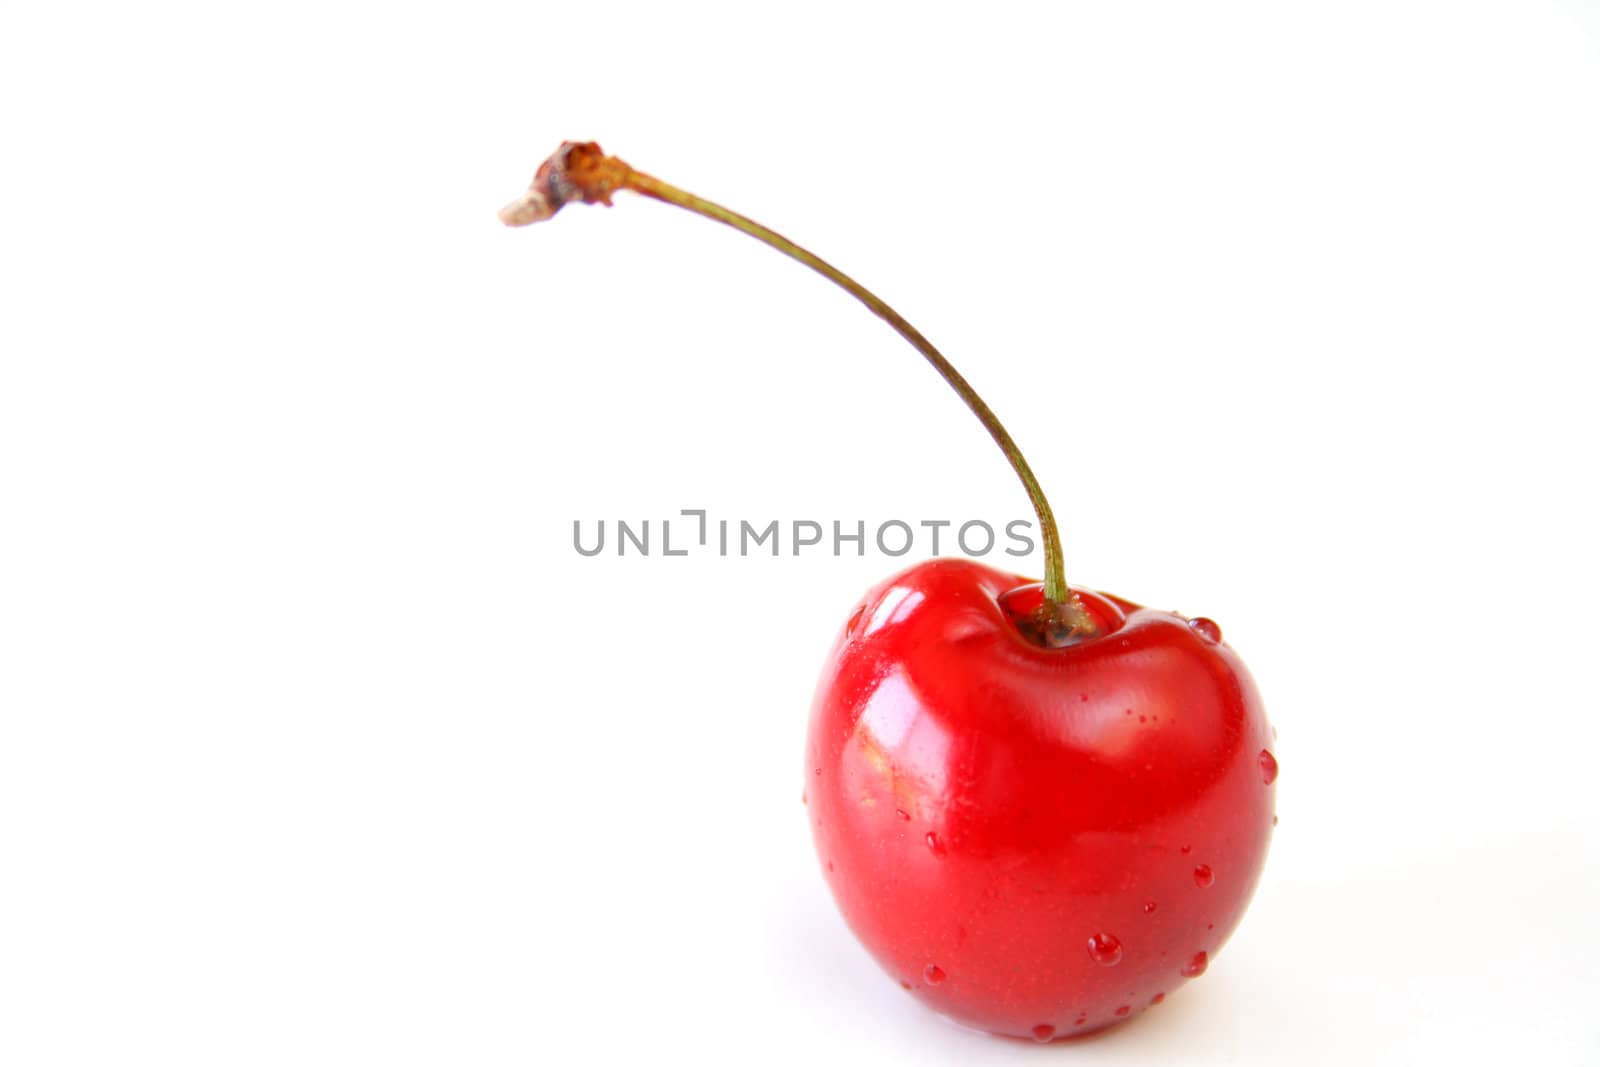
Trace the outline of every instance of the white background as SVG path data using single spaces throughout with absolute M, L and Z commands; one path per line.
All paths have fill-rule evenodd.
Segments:
M 0 10 L 0 1050 L 6 1066 L 116 1064 L 1103 1063 L 1600 1063 L 1596 808 L 1594 369 L 1600 335 L 1600 15 L 1591 2 L 752 5 L 53 4 L 12 1 Z M 1087 1042 L 1041 1048 L 960 1031 L 915 1004 L 852 942 L 818 874 L 800 801 L 802 738 L 815 671 L 856 596 L 907 559 L 578 557 L 571 520 L 663 518 L 690 507 L 748 519 L 1020 518 L 1026 501 L 979 427 L 911 350 L 841 293 L 740 236 L 637 198 L 509 232 L 493 216 L 562 138 L 593 138 L 638 166 L 764 219 L 875 286 L 943 347 L 1009 423 L 1055 499 L 1074 581 L 1218 621 L 1254 669 L 1279 732 L 1281 826 L 1250 916 L 1206 976 L 1133 1025 Z

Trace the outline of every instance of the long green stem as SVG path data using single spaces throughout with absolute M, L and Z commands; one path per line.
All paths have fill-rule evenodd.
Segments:
M 507 224 L 518 225 L 547 218 L 571 199 L 608 203 L 614 189 L 629 189 L 731 227 L 758 240 L 815 271 L 855 297 L 920 352 L 968 406 L 996 442 L 1021 481 L 1040 522 L 1045 560 L 1044 600 L 1054 607 L 1059 621 L 1070 633 L 1091 634 L 1096 626 L 1071 591 L 1064 577 L 1063 556 L 1053 512 L 1034 474 L 1007 430 L 968 382 L 928 339 L 890 306 L 846 274 L 799 245 L 754 220 L 632 168 L 615 157 L 606 157 L 596 145 L 568 143 L 540 170 L 528 195 L 501 213 Z

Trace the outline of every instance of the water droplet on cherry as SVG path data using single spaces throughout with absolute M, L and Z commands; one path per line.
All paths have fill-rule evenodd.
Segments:
M 1113 1014 L 1118 1017 L 1125 1017 L 1131 1013 L 1131 1005 L 1121 1005 L 1115 1009 Z
M 1259 754 L 1258 759 L 1264 783 L 1270 786 L 1277 779 L 1279 769 L 1277 761 L 1270 751 L 1263 749 Z
M 1105 966 L 1111 966 L 1117 964 L 1122 957 L 1123 950 L 1119 939 L 1109 933 L 1097 933 L 1089 938 L 1087 942 L 1087 949 L 1090 956 L 1095 962 Z
M 926 981 L 930 984 L 937 984 L 941 983 L 945 980 L 946 975 L 942 968 L 935 964 L 930 964 L 925 968 L 924 975 Z
M 910 821 L 910 815 L 902 809 L 896 809 L 895 814 L 904 821 Z
M 1180 852 L 1186 855 L 1191 852 L 1192 846 L 1187 844 L 1180 847 Z
M 1181 976 L 1188 978 L 1195 978 L 1204 974 L 1208 965 L 1208 959 L 1206 951 L 1199 951 L 1191 959 L 1180 971 Z
M 1219 625 L 1211 619 L 1202 616 L 1189 620 L 1188 624 L 1192 631 L 1212 643 L 1219 643 L 1222 637 Z
M 1195 867 L 1193 874 L 1195 883 L 1198 887 L 1205 888 L 1211 886 L 1214 882 L 1215 878 L 1214 873 L 1208 865 L 1202 864 Z
M 1148 901 L 1143 906 L 1143 911 L 1147 914 L 1153 914 L 1157 909 L 1157 903 L 1154 901 Z
M 1048 1042 L 1055 1036 L 1055 1029 L 1052 1025 L 1046 1024 L 1040 1024 L 1032 1028 L 1032 1033 L 1035 1040 L 1042 1043 Z
M 937 834 L 933 831 L 929 831 L 925 836 L 925 842 L 927 846 L 934 855 L 939 856 L 944 855 L 945 849 Z

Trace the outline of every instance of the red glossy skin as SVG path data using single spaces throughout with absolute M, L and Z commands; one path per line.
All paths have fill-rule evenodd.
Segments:
M 1256 883 L 1272 832 L 1276 768 L 1268 723 L 1255 687 L 1237 654 L 1206 634 L 1209 624 L 1079 590 L 1105 629 L 1095 638 L 1064 648 L 1042 648 L 1022 636 L 1000 599 L 1028 581 L 966 560 L 942 559 L 920 564 L 870 590 L 837 641 L 816 693 L 808 738 L 805 795 L 826 879 L 849 926 L 886 971 L 926 1004 L 961 1023 L 997 1033 L 1042 1040 L 1079 1035 L 1136 1016 L 1201 972 L 1239 922 Z M 1014 596 L 1038 603 L 1037 587 Z

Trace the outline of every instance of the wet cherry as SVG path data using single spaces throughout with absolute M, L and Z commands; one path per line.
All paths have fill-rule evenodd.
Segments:
M 1018 476 L 1038 517 L 1045 558 L 1042 583 L 954 558 L 919 563 L 872 588 L 846 617 L 815 692 L 807 741 L 805 800 L 825 878 L 848 925 L 893 980 L 937 1010 L 971 1026 L 1043 1042 L 1084 1034 L 1133 1016 L 1133 1004 L 1156 1005 L 1183 979 L 1198 978 L 1242 917 L 1262 867 L 1272 829 L 1277 764 L 1262 704 L 1250 676 L 1215 621 L 1146 608 L 1118 597 L 1066 585 L 1055 518 L 1031 470 L 1004 427 L 947 359 L 888 305 L 837 269 L 760 224 L 634 169 L 591 143 L 566 143 L 540 168 L 527 192 L 501 212 L 509 226 L 543 221 L 571 202 L 605 203 L 621 189 L 669 203 L 751 235 L 835 282 L 901 334 L 941 374 L 987 429 Z
M 817 848 L 838 865 L 829 886 L 852 930 L 889 974 L 902 974 L 936 957 L 946 978 L 913 991 L 929 1005 L 965 1024 L 1015 1036 L 1033 1035 L 1041 1020 L 1077 1035 L 1120 1021 L 1119 1006 L 1146 1003 L 1199 975 L 1242 917 L 1262 867 L 1271 831 L 1274 787 L 1264 781 L 1258 756 L 1271 736 L 1255 687 L 1237 655 L 1173 614 L 1086 592 L 1106 630 L 1062 648 L 1043 647 L 1025 634 L 1005 601 L 1027 581 L 971 561 L 946 559 L 919 564 L 872 589 L 864 600 L 872 624 L 853 636 L 840 633 L 815 697 L 805 761 L 824 770 L 810 789 L 810 811 Z M 1125 713 L 1130 701 L 1160 723 L 1143 725 Z M 896 808 L 916 813 L 909 824 L 893 815 Z M 931 854 L 926 835 L 935 835 L 942 848 Z

